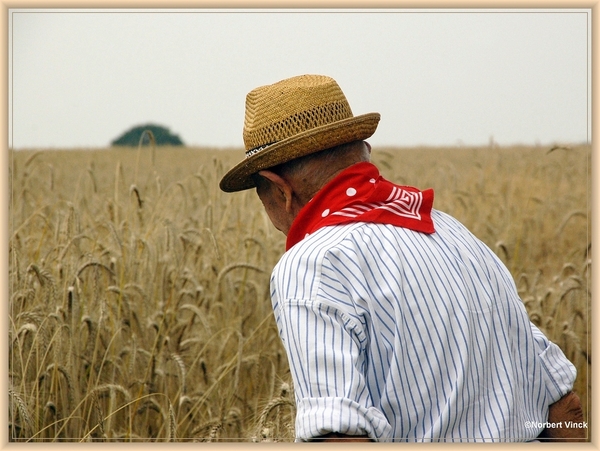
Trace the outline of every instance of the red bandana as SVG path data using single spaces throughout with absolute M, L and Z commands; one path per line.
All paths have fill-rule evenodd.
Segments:
M 434 194 L 432 188 L 423 191 L 407 186 L 399 186 L 383 178 L 376 167 L 372 163 L 363 162 L 355 164 L 343 171 L 320 190 L 301 210 L 290 228 L 286 243 L 286 251 L 310 234 L 325 226 L 355 222 L 381 223 L 394 225 L 429 234 L 435 231 L 433 222 L 430 216 Z

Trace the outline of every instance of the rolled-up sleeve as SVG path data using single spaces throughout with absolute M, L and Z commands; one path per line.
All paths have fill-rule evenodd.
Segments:
M 327 398 L 304 398 L 299 401 L 296 428 L 297 440 L 301 441 L 327 434 L 332 431 L 338 432 L 349 435 L 366 435 L 375 440 L 387 436 L 391 427 L 380 411 L 372 407 L 366 408 L 348 398 L 325 397 Z
M 358 323 L 350 316 L 332 306 L 311 300 L 297 300 L 293 299 L 280 301 L 279 321 L 281 337 L 289 357 L 290 367 L 294 381 L 297 406 L 296 437 L 298 441 L 306 440 L 332 432 L 336 432 L 351 435 L 366 435 L 375 440 L 386 437 L 392 428 L 382 413 L 373 407 L 371 397 L 366 385 L 364 376 L 366 336 Z
M 567 359 L 560 347 L 552 342 L 532 323 L 531 324 L 533 335 L 538 351 L 538 355 L 544 370 L 545 381 L 550 403 L 551 404 L 557 401 L 572 390 L 577 373 L 575 366 Z

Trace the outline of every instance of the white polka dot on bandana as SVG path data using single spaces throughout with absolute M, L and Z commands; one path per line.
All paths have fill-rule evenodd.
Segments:
M 330 210 L 328 209 L 324 210 L 322 213 L 322 217 L 326 217 L 328 214 L 329 216 Z
M 346 190 L 346 194 L 350 197 L 354 196 L 358 192 L 353 188 L 351 187 Z
M 305 238 L 307 238 L 310 234 L 311 233 L 306 233 Z
M 376 181 L 373 177 L 371 180 L 370 178 L 370 183 L 374 184 Z

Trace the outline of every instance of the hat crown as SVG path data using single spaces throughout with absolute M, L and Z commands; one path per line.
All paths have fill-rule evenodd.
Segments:
M 353 117 L 351 109 L 345 96 L 336 81 L 330 77 L 319 75 L 302 75 L 284 80 L 271 85 L 261 86 L 248 93 L 246 97 L 246 108 L 244 124 L 243 137 L 246 150 L 250 150 L 286 139 L 308 130 L 349 118 Z

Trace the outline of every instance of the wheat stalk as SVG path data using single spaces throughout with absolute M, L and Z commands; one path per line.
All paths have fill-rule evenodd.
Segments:
M 16 408 L 20 418 L 23 423 L 22 428 L 25 436 L 33 435 L 34 431 L 34 424 L 30 413 L 25 403 L 20 395 L 16 393 L 11 384 L 10 383 L 8 389 L 10 400 L 12 401 L 11 406 L 9 410 L 12 414 L 13 410 L 12 406 L 16 403 Z
M 168 415 L 167 432 L 168 430 L 167 438 L 167 442 L 172 442 L 176 441 L 177 436 L 176 431 L 177 423 L 176 425 L 175 413 L 172 406 L 171 402 L 169 400 L 168 405 Z

